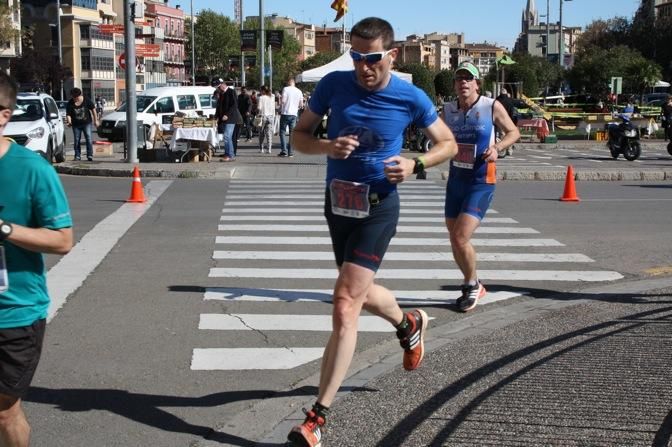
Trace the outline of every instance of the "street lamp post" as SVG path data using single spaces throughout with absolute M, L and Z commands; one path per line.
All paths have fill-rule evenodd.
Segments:
M 563 16 L 563 2 L 572 0 L 560 0 L 559 9 L 559 63 L 561 67 L 564 67 L 564 54 L 565 50 L 564 45 L 564 33 L 562 20 Z
M 265 75 L 264 77 L 265 67 L 264 53 L 265 49 L 265 38 L 264 21 L 263 0 L 259 0 L 259 10 L 260 32 L 260 86 L 264 85 Z
M 62 53 L 61 20 L 61 5 L 60 0 L 57 0 L 56 6 L 57 6 L 57 36 L 58 54 L 58 58 L 59 68 L 62 72 L 62 59 L 63 61 Z M 64 101 L 64 95 L 63 78 L 58 80 L 59 83 L 60 99 Z
M 546 19 L 546 59 L 548 62 L 549 58 L 549 54 L 550 36 L 550 0 L 547 0 Z
M 193 2 L 193 0 L 190 0 L 191 16 L 191 54 L 192 81 L 192 86 L 196 86 L 195 79 L 195 48 L 194 25 Z

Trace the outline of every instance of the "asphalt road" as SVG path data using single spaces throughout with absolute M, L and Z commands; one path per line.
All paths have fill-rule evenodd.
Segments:
M 246 181 L 176 180 L 148 209 L 133 208 L 139 217 L 72 295 L 49 325 L 42 361 L 25 407 L 33 426 L 33 446 L 123 446 L 138 445 L 187 446 L 208 440 L 226 445 L 248 445 L 251 438 L 227 432 L 227 422 L 265 397 L 277 397 L 318 370 L 318 361 L 309 361 L 288 369 L 244 369 L 230 365 L 247 358 L 250 351 L 260 348 L 323 348 L 328 334 L 322 330 L 301 331 L 302 316 L 329 315 L 330 305 L 322 301 L 322 293 L 304 291 L 329 289 L 334 281 L 323 273 L 334 269 L 331 260 L 282 259 L 284 251 L 327 252 L 328 246 L 286 242 L 281 238 L 324 236 L 318 228 L 304 230 L 253 228 L 249 225 L 282 225 L 280 218 L 257 212 L 272 206 L 259 204 L 275 194 L 319 195 L 320 187 Z M 496 309 L 594 285 L 595 276 L 577 280 L 522 279 L 500 272 L 534 270 L 623 275 L 622 282 L 669 270 L 670 183 L 590 182 L 578 184 L 579 203 L 559 203 L 563 185 L 557 182 L 503 182 L 499 187 L 490 218 L 514 219 L 514 223 L 492 222 L 484 226 L 532 229 L 535 233 L 508 233 L 482 234 L 483 240 L 535 238 L 561 243 L 550 247 L 482 247 L 478 253 L 579 254 L 591 259 L 546 263 L 494 260 L 481 262 L 480 268 L 504 276 L 486 282 L 492 296 L 501 296 L 501 301 L 483 305 L 483 309 Z M 62 177 L 72 205 L 77 241 L 120 208 L 130 192 L 129 179 Z M 449 261 L 424 261 L 422 257 L 449 251 L 448 247 L 428 247 L 420 243 L 394 248 L 400 259 L 386 261 L 383 269 L 405 269 L 404 279 L 393 276 L 382 281 L 395 290 L 425 291 L 429 294 L 455 294 L 458 279 L 423 277 L 428 271 L 455 269 Z M 319 207 L 304 204 L 309 200 L 269 198 L 285 209 L 272 215 L 304 217 L 288 226 L 319 225 Z M 404 226 L 426 225 L 425 231 L 397 234 L 397 238 L 445 238 L 441 222 L 418 223 L 402 220 Z M 436 206 L 408 207 L 408 217 L 441 217 L 440 182 L 419 182 L 437 188 Z M 392 333 L 364 331 L 359 338 L 358 352 L 374 349 L 393 337 Z M 428 303 L 436 326 L 464 319 L 445 304 Z M 194 364 L 196 357 L 210 349 L 229 349 L 215 366 L 204 360 L 207 370 Z M 234 329 L 216 325 L 218 316 L 232 316 L 248 326 Z M 233 258 L 234 253 L 260 253 L 281 252 L 280 259 Z M 309 387 L 290 393 L 295 395 L 312 395 L 316 391 Z M 270 291 L 278 292 L 264 301 L 252 300 Z M 231 242 L 217 241 L 217 236 L 239 238 Z M 267 244 L 260 244 L 264 237 L 276 238 Z M 406 255 L 420 258 L 415 261 L 403 260 Z M 58 260 L 49 256 L 49 268 Z M 289 200 L 305 203 L 291 206 Z M 299 297 L 315 299 L 296 302 Z

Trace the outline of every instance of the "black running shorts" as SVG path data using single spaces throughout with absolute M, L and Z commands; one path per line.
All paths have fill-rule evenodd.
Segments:
M 336 215 L 332 213 L 330 195 L 327 190 L 324 212 L 329 229 L 337 265 L 340 267 L 344 262 L 350 262 L 376 272 L 380 265 L 391 240 L 396 233 L 396 229 L 399 218 L 400 207 L 399 196 L 395 191 L 379 199 L 379 203 L 370 205 L 369 217 L 361 218 L 355 218 Z
M 35 373 L 41 355 L 46 325 L 46 319 L 41 319 L 28 326 L 16 328 L 0 329 L 0 394 L 22 398 L 28 389 Z

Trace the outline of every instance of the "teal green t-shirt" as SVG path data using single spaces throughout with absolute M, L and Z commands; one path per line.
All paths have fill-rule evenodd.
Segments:
M 34 228 L 62 229 L 72 226 L 72 220 L 67 199 L 58 175 L 50 164 L 38 154 L 12 142 L 4 156 L 0 157 L 0 219 L 9 223 Z M 0 328 L 8 328 L 28 326 L 37 320 L 46 317 L 50 300 L 47 289 L 45 267 L 42 254 L 23 249 L 5 240 L 4 244 L 9 282 L 9 287 L 7 291 L 0 293 Z

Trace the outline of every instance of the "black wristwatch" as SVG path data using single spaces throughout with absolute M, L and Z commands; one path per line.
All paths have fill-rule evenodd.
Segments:
M 413 174 L 417 174 L 421 172 L 424 172 L 425 169 L 424 160 L 421 155 L 421 157 L 414 158 L 413 160 L 415 163 L 413 170 Z
M 13 228 L 11 224 L 3 221 L 0 225 L 0 242 L 1 242 L 7 239 L 11 234 L 13 230 Z

